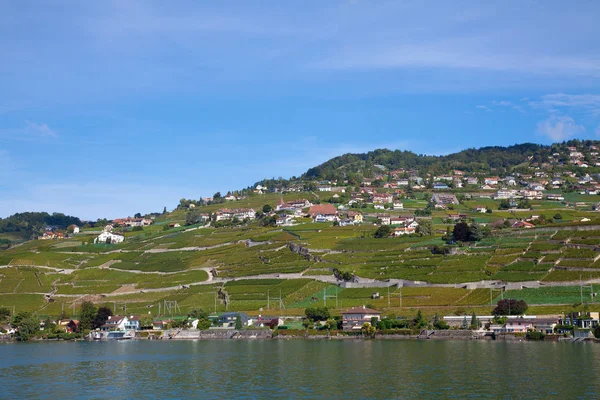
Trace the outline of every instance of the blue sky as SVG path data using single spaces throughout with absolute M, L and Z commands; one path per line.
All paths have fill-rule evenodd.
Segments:
M 90 219 L 119 217 L 174 207 L 181 197 L 196 198 L 247 186 L 265 177 L 296 175 L 336 155 L 385 147 L 441 155 L 465 148 L 526 142 L 547 143 L 573 138 L 600 138 L 600 3 L 593 1 L 342 1 L 105 1 L 0 1 L 0 218 L 21 211 L 59 211 Z

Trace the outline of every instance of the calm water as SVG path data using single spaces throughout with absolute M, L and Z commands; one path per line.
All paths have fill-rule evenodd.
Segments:
M 124 342 L 0 344 L 0 398 L 280 398 L 507 398 L 600 398 L 600 345 L 577 343 L 521 343 L 446 341 L 281 341 L 175 341 L 156 342 L 140 341 Z

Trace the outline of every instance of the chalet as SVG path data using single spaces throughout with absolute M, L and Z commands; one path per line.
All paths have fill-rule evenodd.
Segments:
M 311 206 L 308 213 L 313 218 L 315 222 L 332 222 L 338 219 L 338 213 L 334 205 L 330 204 L 320 204 Z
M 466 220 L 468 216 L 465 214 L 448 214 L 448 218 L 454 221 Z
M 67 231 L 72 232 L 74 234 L 78 234 L 80 231 L 80 227 L 74 224 L 71 224 L 67 229 Z
M 513 319 L 508 319 L 504 326 L 504 333 L 525 333 L 529 331 L 534 331 L 534 319 L 524 318 L 515 318 Z
M 516 221 L 512 226 L 512 228 L 524 228 L 528 229 L 536 227 L 535 226 L 534 224 L 524 221 Z
M 215 323 L 222 327 L 227 328 L 234 328 L 237 319 L 239 315 L 239 317 L 243 326 L 247 326 L 252 323 L 252 319 L 246 314 L 242 312 L 228 312 L 209 317 L 215 322 Z
M 389 214 L 377 214 L 377 217 L 381 225 L 390 225 L 391 223 L 391 218 Z
M 347 215 L 349 219 L 352 219 L 356 225 L 356 223 L 362 223 L 363 221 L 363 216 L 360 212 L 352 211 L 348 211 Z
M 414 234 L 417 230 L 413 227 L 408 226 L 404 226 L 402 227 L 397 227 L 392 231 L 392 235 L 393 235 L 397 237 L 410 234 Z
M 116 244 L 121 243 L 123 242 L 125 238 L 123 235 L 115 234 L 111 232 L 113 226 L 109 225 L 108 225 L 100 235 L 94 239 L 94 243 L 109 244 Z
M 56 322 L 57 329 L 70 333 L 73 333 L 78 332 L 79 328 L 79 322 L 78 320 L 68 319 L 63 319 Z
M 497 185 L 499 182 L 499 178 L 497 177 L 488 177 L 484 178 L 484 183 L 488 185 Z
M 387 193 L 374 193 L 370 195 L 370 201 L 375 204 L 383 204 L 390 203 L 393 201 L 393 197 L 391 194 Z
M 409 184 L 409 180 L 407 179 L 401 179 L 397 181 L 397 185 L 400 186 L 408 186 Z
M 124 316 L 110 316 L 105 323 L 105 324 L 100 327 L 101 331 L 106 331 L 125 330 L 126 328 L 125 327 L 128 323 L 128 318 Z
M 280 325 L 283 325 L 284 321 L 279 317 L 273 317 L 263 316 L 259 315 L 257 319 L 253 321 L 253 325 L 256 327 L 268 327 L 272 329 L 273 329 Z
M 363 307 L 355 307 L 342 312 L 342 318 L 343 330 L 347 331 L 360 330 L 365 323 L 371 323 L 374 317 L 379 320 L 381 317 L 381 312 L 371 309 L 361 306 Z
M 54 232 L 50 231 L 47 231 L 43 233 L 43 235 L 39 238 L 42 240 L 47 240 L 54 239 L 56 236 Z
M 478 178 L 474 177 L 466 177 L 465 179 L 467 184 L 470 185 L 478 185 L 479 181 Z
M 393 205 L 393 209 L 397 211 L 398 210 L 403 210 L 404 208 L 403 203 L 399 202 L 394 202 Z
M 321 192 L 331 192 L 332 190 L 332 189 L 331 185 L 318 185 L 317 188 L 318 191 Z
M 233 194 L 229 194 L 223 198 L 227 201 L 233 201 L 237 200 L 236 196 L 233 195 Z
M 515 197 L 516 197 L 517 193 L 515 190 L 511 190 L 501 189 L 496 192 L 496 193 L 494 197 L 496 199 L 511 199 Z
M 293 218 L 287 215 L 283 215 L 285 216 L 281 216 L 277 217 L 276 221 L 276 225 L 279 226 L 292 226 L 294 221 Z
M 229 220 L 236 218 L 239 220 L 249 219 L 251 220 L 255 218 L 256 212 L 251 208 L 246 208 L 228 209 L 224 208 L 226 209 L 221 209 L 216 212 L 216 221 Z
M 125 330 L 139 330 L 140 328 L 140 316 L 137 316 L 131 315 L 126 321 L 123 326 Z

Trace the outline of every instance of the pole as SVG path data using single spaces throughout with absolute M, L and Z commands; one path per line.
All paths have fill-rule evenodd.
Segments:
M 270 293 L 268 289 L 267 296 L 268 305 L 267 303 L 267 309 L 270 310 Z
M 582 277 L 580 273 L 580 275 L 580 303 L 583 304 L 583 294 Z
M 402 307 L 402 291 L 400 287 L 399 300 L 399 305 L 401 309 Z

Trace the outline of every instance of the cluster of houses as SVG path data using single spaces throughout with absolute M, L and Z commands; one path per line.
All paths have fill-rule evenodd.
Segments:
M 149 218 L 134 218 L 128 217 L 126 218 L 121 218 L 115 219 L 112 221 L 113 225 L 117 225 L 125 227 L 139 227 L 148 226 L 152 224 L 153 220 Z
M 235 219 L 242 221 L 247 219 L 251 220 L 255 219 L 256 213 L 255 209 L 249 208 L 236 208 L 232 209 L 224 208 L 218 210 L 215 214 L 215 221 L 229 221 Z
M 569 332 L 576 339 L 592 338 L 594 329 L 600 325 L 600 312 L 592 312 L 590 313 L 574 313 L 563 316 L 507 316 L 504 323 L 500 324 L 496 323 L 497 319 L 493 316 L 476 316 L 479 330 L 497 334 L 508 334 L 534 332 L 540 332 L 544 334 L 563 334 Z M 342 312 L 343 331 L 359 331 L 365 323 L 372 323 L 372 321 L 381 319 L 381 312 L 363 306 L 352 308 Z M 449 327 L 466 329 L 470 322 L 471 317 L 465 316 L 444 316 L 444 320 Z

